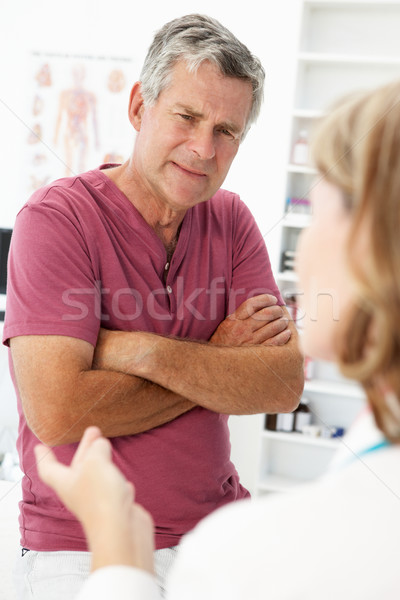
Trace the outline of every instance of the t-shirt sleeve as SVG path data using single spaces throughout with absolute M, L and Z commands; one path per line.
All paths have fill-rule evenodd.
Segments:
M 269 293 L 276 297 L 279 305 L 285 305 L 274 278 L 265 241 L 255 220 L 249 209 L 239 198 L 234 208 L 233 231 L 233 259 L 232 282 L 232 293 L 229 303 L 229 312 L 233 312 L 240 304 L 248 298 L 261 294 Z
M 6 310 L 5 323 L 3 333 L 3 343 L 7 344 L 10 338 L 22 335 L 64 335 L 79 338 L 95 345 L 100 325 L 98 287 L 84 236 L 80 228 L 79 220 L 45 203 L 39 203 L 33 206 L 27 205 L 18 214 L 12 236 L 9 255 Z

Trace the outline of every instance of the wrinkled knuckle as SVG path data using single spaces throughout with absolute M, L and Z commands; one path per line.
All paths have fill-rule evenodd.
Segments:
M 284 319 L 281 319 L 277 322 L 279 323 L 280 331 L 284 332 L 289 331 L 288 326 L 288 321 Z

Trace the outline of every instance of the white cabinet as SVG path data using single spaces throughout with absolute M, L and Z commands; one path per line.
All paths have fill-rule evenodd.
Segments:
M 338 98 L 353 91 L 369 89 L 400 77 L 400 1 L 339 1 L 314 1 L 304 0 L 297 62 L 297 78 L 291 120 L 291 134 L 286 173 L 286 198 L 282 200 L 283 217 L 281 223 L 280 258 L 276 278 L 287 304 L 295 304 L 296 296 L 301 293 L 293 267 L 299 233 L 309 223 L 311 208 L 306 204 L 313 184 L 318 175 L 310 163 L 294 164 L 292 159 L 302 155 L 293 151 L 295 143 L 304 137 L 304 132 L 311 134 L 315 123 Z M 284 433 L 261 429 L 261 438 L 257 493 L 289 490 L 299 482 L 311 480 L 323 473 L 342 439 L 313 437 L 299 433 Z M 349 426 L 365 402 L 363 391 L 357 385 L 342 378 L 333 365 L 317 362 L 314 366 L 313 378 L 306 381 L 303 397 L 307 397 L 312 414 L 312 422 L 322 428 L 325 434 L 332 428 Z

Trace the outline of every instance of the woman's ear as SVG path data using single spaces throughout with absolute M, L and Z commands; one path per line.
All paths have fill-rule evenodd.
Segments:
M 136 82 L 133 87 L 130 94 L 129 105 L 129 109 L 128 113 L 129 115 L 129 119 L 136 131 L 139 131 L 141 126 L 141 119 L 144 106 L 143 99 L 141 92 L 141 82 Z

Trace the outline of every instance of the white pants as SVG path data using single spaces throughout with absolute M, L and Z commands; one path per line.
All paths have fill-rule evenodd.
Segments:
M 87 552 L 64 551 L 48 552 L 38 552 L 30 550 L 24 556 L 18 555 L 15 573 L 15 581 L 17 596 L 17 600 L 73 600 L 90 573 L 91 554 Z M 177 555 L 177 546 L 159 550 L 154 554 L 156 577 L 163 596 L 165 588 L 165 581 L 167 574 Z

